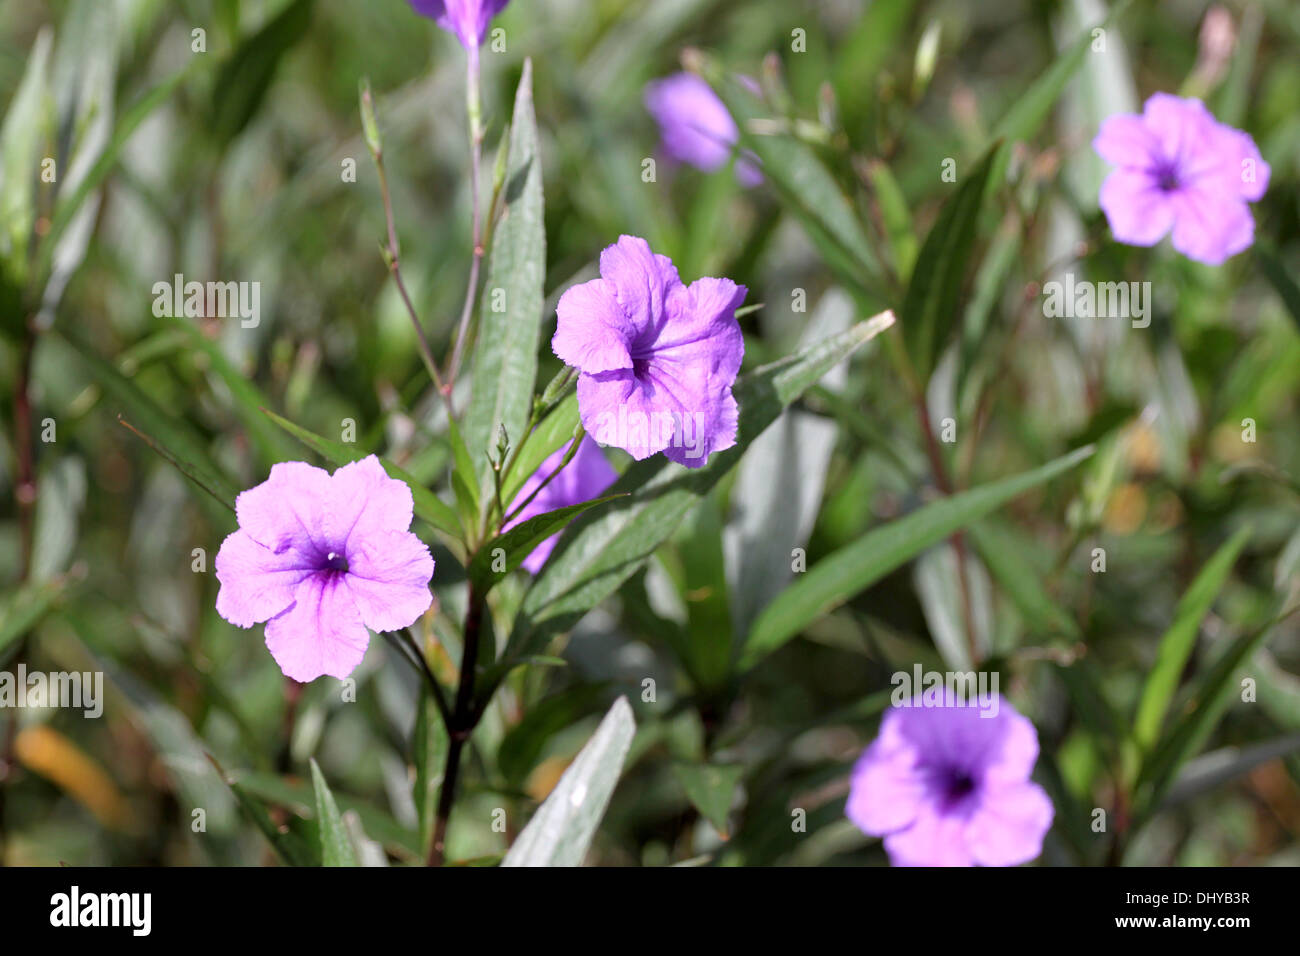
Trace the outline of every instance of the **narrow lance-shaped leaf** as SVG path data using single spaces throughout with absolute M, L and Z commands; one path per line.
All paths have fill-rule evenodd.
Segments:
M 237 493 L 218 468 L 209 458 L 200 441 L 186 424 L 166 412 L 133 381 L 129 379 L 78 339 L 70 335 L 62 335 L 63 339 L 77 352 L 87 369 L 115 405 L 114 411 L 123 410 L 132 423 L 149 436 L 171 461 L 185 464 L 181 471 L 232 508 Z
M 873 530 L 818 562 L 784 591 L 762 612 L 749 636 L 741 661 L 742 668 L 751 666 L 790 640 L 812 621 L 846 601 L 924 551 L 1026 491 L 1076 466 L 1095 452 L 1090 445 L 1025 473 L 944 498 Z
M 358 865 L 355 851 L 334 798 L 314 758 L 309 762 L 313 784 L 321 861 L 323 867 L 354 867 Z
M 1146 681 L 1134 720 L 1133 736 L 1141 752 L 1149 751 L 1158 737 L 1168 708 L 1195 643 L 1201 624 L 1224 585 L 1238 557 L 1252 533 L 1252 529 L 1248 526 L 1242 528 L 1211 557 L 1181 599 L 1175 613 L 1174 621 L 1161 639 L 1156 661 Z
M 1265 643 L 1281 617 L 1260 629 L 1241 635 L 1223 652 L 1210 669 L 1195 681 L 1182 717 L 1175 723 L 1143 765 L 1135 788 L 1136 826 L 1140 825 L 1153 807 L 1158 806 L 1166 790 L 1180 767 L 1200 750 L 1235 697 L 1238 689 L 1233 676 Z
M 592 737 L 565 772 L 556 786 L 521 833 L 502 862 L 501 866 L 580 866 L 584 858 L 618 780 L 636 729 L 631 708 L 626 698 L 619 698 L 610 709 Z
M 464 423 L 464 440 L 478 475 L 477 484 L 486 496 L 493 480 L 485 452 L 495 444 L 499 426 L 504 426 L 511 442 L 522 442 L 532 406 L 544 295 L 546 244 L 544 225 L 543 175 L 533 103 L 531 60 L 525 60 L 510 128 L 510 144 L 503 195 L 504 209 L 493 233 L 488 273 L 483 295 L 473 370 L 473 391 Z
M 985 189 L 997 148 L 996 144 L 969 174 L 963 177 L 926 238 L 913 268 L 901 312 L 902 330 L 911 360 L 923 380 L 927 379 L 957 325 L 966 272 L 974 247 Z
M 1048 118 L 1070 81 L 1082 66 L 1096 40 L 1094 30 L 1108 28 L 1127 8 L 1132 0 L 1122 0 L 1113 7 L 1105 20 L 1097 26 L 1084 31 L 1074 43 L 1052 61 L 1051 65 L 1031 83 L 1025 92 L 994 127 L 992 138 L 1005 141 L 1005 145 L 995 150 L 997 154 L 989 181 L 991 188 L 995 188 L 1004 180 L 1010 157 L 1011 144 L 1032 139 Z
M 763 174 L 780 195 L 783 203 L 799 221 L 832 267 L 839 272 L 843 280 L 856 288 L 870 291 L 880 288 L 882 269 L 855 210 L 830 173 L 807 144 L 790 134 L 754 135 L 750 127 L 751 121 L 759 118 L 759 104 L 742 83 L 710 64 L 705 64 L 704 71 L 740 127 L 742 145 L 755 153 L 761 161 Z
M 414 800 L 417 810 L 421 852 L 426 853 L 432 839 L 436 808 L 443 780 L 443 774 L 449 739 L 445 724 L 431 693 L 424 687 L 417 710 L 415 730 L 413 736 L 413 747 L 415 758 Z
M 752 372 L 738 381 L 733 391 L 740 410 L 737 445 L 713 455 L 706 466 L 691 471 L 658 455 L 633 464 L 608 491 L 629 496 L 602 509 L 598 515 L 584 515 L 566 530 L 543 571 L 525 597 L 503 661 L 493 674 L 496 679 L 509 668 L 511 659 L 540 651 L 550 634 L 560 632 L 623 584 L 670 535 L 686 513 L 737 463 L 751 442 L 778 417 L 782 410 L 823 377 L 829 369 L 895 322 L 893 313 L 885 312 L 785 359 Z M 490 678 L 484 682 L 489 693 L 494 686 Z
M 518 568 L 531 552 L 546 539 L 559 532 L 577 515 L 623 496 L 609 495 L 567 506 L 529 518 L 482 546 L 471 561 L 469 575 L 485 592 L 506 574 Z M 501 571 L 493 566 L 500 565 Z

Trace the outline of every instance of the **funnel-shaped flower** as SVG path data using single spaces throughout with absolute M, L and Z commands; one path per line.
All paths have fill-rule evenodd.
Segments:
M 1217 122 L 1201 101 L 1158 92 L 1147 100 L 1142 114 L 1118 114 L 1104 120 L 1092 146 L 1102 158 L 1118 167 L 1102 183 L 1099 200 L 1116 240 L 1132 245 L 1152 246 L 1171 231 L 1174 249 L 1197 261 L 1215 266 L 1252 245 L 1255 224 L 1248 204 L 1263 198 L 1271 172 L 1250 135 Z
M 926 705 L 919 697 L 908 706 L 893 708 L 884 716 L 877 739 L 867 748 L 853 770 L 846 814 L 859 828 L 870 835 L 881 836 L 892 863 L 901 866 L 1010 866 L 1037 858 L 1055 812 L 1043 789 L 1028 780 L 1039 751 L 1034 726 L 1001 697 L 995 710 L 958 704 L 950 691 L 943 706 Z
M 558 325 L 551 344 L 557 357 L 582 372 L 576 387 L 582 424 L 599 444 L 621 447 L 640 460 L 659 452 L 688 467 L 702 467 L 709 454 L 734 445 L 739 413 L 731 390 L 743 358 L 743 335 L 734 314 L 748 290 L 725 278 L 700 278 L 689 286 L 683 285 L 670 259 L 653 253 L 645 239 L 624 236 L 601 253 L 600 278 L 567 289 L 557 305 Z
M 434 19 L 438 26 L 456 35 L 462 46 L 467 50 L 476 50 L 485 41 L 491 19 L 505 7 L 510 0 L 410 0 L 412 7 L 421 15 Z
M 339 468 L 333 475 L 300 461 L 275 464 L 267 481 L 241 493 L 235 502 L 239 529 L 225 538 L 214 563 L 220 585 L 215 608 L 224 619 L 242 628 L 266 621 L 266 644 L 285 676 L 304 683 L 324 674 L 344 679 L 361 661 L 369 641 L 368 628 L 377 632 L 401 629 L 415 622 L 433 602 L 429 586 L 435 564 L 426 546 L 408 530 L 413 517 L 413 494 L 404 482 L 390 479 L 374 455 Z
M 682 72 L 648 84 L 643 95 L 646 108 L 659 126 L 663 151 L 670 158 L 710 172 L 725 166 L 731 157 L 739 135 L 736 123 L 724 104 L 705 80 L 693 73 Z M 742 186 L 751 187 L 762 182 L 763 178 L 753 157 L 743 155 L 737 159 L 735 173 Z

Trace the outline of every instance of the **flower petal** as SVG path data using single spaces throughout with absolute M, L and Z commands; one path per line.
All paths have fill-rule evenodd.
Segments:
M 1042 788 L 1033 783 L 1024 782 L 987 790 L 982 794 L 978 807 L 966 823 L 965 844 L 976 863 L 987 866 L 1013 866 L 1033 860 L 1041 853 L 1043 840 L 1051 825 L 1054 815 L 1053 805 Z
M 643 334 L 662 319 L 666 299 L 672 288 L 682 285 L 676 269 L 667 257 L 653 253 L 646 240 L 624 234 L 617 242 L 603 250 L 600 259 L 600 275 L 613 286 L 615 296 L 628 320 L 628 327 L 638 335 Z
M 510 506 L 514 508 L 516 502 L 526 501 L 538 487 L 544 485 L 536 495 L 502 531 L 507 531 L 532 517 L 598 497 L 618 476 L 594 440 L 584 437 L 572 460 L 552 481 L 545 481 L 562 463 L 570 445 L 566 444 L 550 455 L 522 485 Z M 533 575 L 537 574 L 548 559 L 559 537 L 558 533 L 542 541 L 522 562 L 522 567 Z
M 340 467 L 330 479 L 328 506 L 324 521 L 325 537 L 330 548 L 349 556 L 356 544 L 376 534 L 408 531 L 413 519 L 413 494 L 405 482 L 389 477 L 376 456 L 370 455 L 363 459 Z
M 1153 160 L 1160 158 L 1160 141 L 1139 115 L 1131 114 L 1117 114 L 1104 119 L 1092 144 L 1095 151 L 1105 161 L 1119 167 L 1149 168 Z
M 291 548 L 306 554 L 328 550 L 325 528 L 325 516 L 330 493 L 330 477 L 328 472 L 302 462 L 286 462 L 273 465 L 266 481 L 241 493 L 236 500 L 236 514 L 240 529 L 260 544 L 277 552 Z
M 1105 214 L 1115 239 L 1124 243 L 1140 246 L 1153 246 L 1168 232 L 1174 221 L 1173 207 L 1169 197 L 1159 189 L 1149 174 L 1128 169 L 1119 169 L 1110 173 L 1103 182 L 1099 197 L 1100 205 Z
M 728 385 L 734 381 L 743 360 L 744 348 L 743 335 L 734 313 L 747 296 L 747 289 L 729 279 L 707 277 L 696 280 L 688 287 L 678 287 L 672 290 L 668 299 L 667 319 L 658 330 L 651 346 L 653 358 L 657 360 L 669 358 L 675 361 L 702 365 Z
M 581 421 L 589 435 L 600 445 L 622 448 L 639 461 L 666 449 L 672 440 L 674 423 L 670 409 L 652 387 L 646 386 L 628 369 L 591 375 L 584 373 L 578 378 L 577 389 Z
M 301 581 L 295 591 L 295 603 L 266 624 L 266 645 L 285 676 L 300 682 L 306 682 L 323 675 L 344 679 L 360 664 L 369 642 L 369 637 L 349 589 L 344 582 L 342 574 L 325 572 L 310 575 Z
M 637 332 L 618 301 L 614 284 L 605 279 L 596 279 L 570 288 L 561 297 L 557 306 L 557 329 L 552 341 L 552 350 L 561 360 L 583 372 L 594 373 L 634 367 L 627 347 Z
M 1172 240 L 1175 249 L 1189 258 L 1210 265 L 1219 265 L 1228 258 L 1249 248 L 1254 239 L 1254 221 L 1248 206 L 1241 199 L 1227 197 L 1202 189 L 1185 189 L 1173 194 L 1173 206 L 1175 218 Z
M 846 816 L 866 834 L 882 836 L 906 827 L 915 820 L 926 797 L 925 783 L 915 770 L 917 751 L 899 732 L 897 710 L 888 712 L 882 721 L 880 735 L 857 761 L 852 773 L 850 794 L 846 806 Z
M 413 624 L 431 606 L 432 598 L 429 583 L 434 571 L 434 562 L 425 544 L 413 533 L 388 531 L 369 534 L 348 556 L 349 567 L 344 579 L 363 623 L 375 632 L 397 630 Z
M 884 845 L 894 866 L 939 866 L 960 867 L 971 866 L 975 863 L 963 837 L 965 822 L 960 816 L 945 814 L 932 805 L 925 805 L 910 826 L 885 836 Z
M 256 541 L 244 531 L 237 530 L 226 537 L 215 559 L 215 568 L 220 587 L 216 601 L 216 610 L 224 619 L 237 626 L 245 628 L 270 619 L 293 603 L 296 586 L 314 571 L 311 559 L 292 547 L 278 553 Z

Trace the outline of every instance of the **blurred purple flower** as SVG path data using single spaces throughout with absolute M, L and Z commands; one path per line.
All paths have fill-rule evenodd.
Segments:
M 855 766 L 845 813 L 865 833 L 882 837 L 892 863 L 898 866 L 1010 866 L 1036 859 L 1055 812 L 1043 789 L 1028 780 L 1039 751 L 1034 726 L 999 696 L 993 716 L 983 716 L 979 705 L 958 706 L 949 690 L 945 706 L 922 705 L 919 697 L 908 707 L 894 707 L 884 716 L 878 738 L 868 747 Z
M 672 159 L 711 172 L 726 165 L 738 140 L 738 128 L 727 108 L 705 80 L 693 73 L 683 72 L 647 84 L 644 95 L 646 108 L 659 126 L 663 150 Z M 747 153 L 737 159 L 735 174 L 743 186 L 752 187 L 762 182 L 763 178 L 754 158 Z
M 595 442 L 584 438 L 574 457 L 564 469 L 537 494 L 503 530 L 507 530 L 532 517 L 596 498 L 617 478 L 617 474 Z M 514 498 L 514 502 L 524 502 L 561 463 L 572 442 L 566 444 L 546 458 L 534 474 L 526 480 Z M 553 550 L 560 535 L 558 533 L 540 543 L 521 564 L 524 569 L 535 575 L 540 571 Z
M 417 14 L 434 19 L 440 27 L 456 35 L 462 46 L 467 50 L 477 50 L 485 41 L 491 19 L 505 7 L 510 0 L 409 0 Z
M 1152 246 L 1171 230 L 1174 249 L 1197 261 L 1215 266 L 1252 245 L 1255 225 L 1248 203 L 1260 200 L 1267 188 L 1271 171 L 1250 135 L 1217 122 L 1201 101 L 1157 92 L 1146 101 L 1143 114 L 1118 114 L 1104 120 L 1092 146 L 1103 159 L 1117 167 L 1102 184 L 1099 200 L 1116 240 L 1133 245 Z
M 558 302 L 558 326 L 551 345 L 557 357 L 581 372 L 577 385 L 581 422 L 599 444 L 620 446 L 639 461 L 659 452 L 688 467 L 702 467 L 709 454 L 734 445 L 739 412 L 731 390 L 743 357 L 744 340 L 734 312 L 748 294 L 746 288 L 724 278 L 700 278 L 688 287 L 683 285 L 670 259 L 652 252 L 646 240 L 625 235 L 600 254 L 600 278 L 569 288 Z
M 360 664 L 369 641 L 368 628 L 377 632 L 396 630 L 413 624 L 433 603 L 429 585 L 435 564 L 426 546 L 408 530 L 413 517 L 413 497 L 406 483 L 389 478 L 374 455 L 339 468 L 333 475 L 302 462 L 276 463 L 265 482 L 241 493 L 235 502 L 239 529 L 225 538 L 214 563 L 220 586 L 215 608 L 224 619 L 242 628 L 266 621 L 266 644 L 285 676 L 304 683 L 324 674 L 343 679 Z

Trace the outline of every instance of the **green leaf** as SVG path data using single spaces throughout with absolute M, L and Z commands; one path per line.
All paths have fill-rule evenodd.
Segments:
M 547 743 L 558 733 L 601 708 L 609 692 L 605 684 L 578 684 L 548 697 L 528 709 L 522 720 L 508 731 L 501 741 L 497 757 L 498 767 L 508 784 L 519 789 L 537 763 Z
M 1238 670 L 1265 642 L 1282 618 L 1278 618 L 1258 630 L 1239 636 L 1217 660 L 1212 667 L 1195 682 L 1183 714 L 1174 724 L 1142 766 L 1135 790 L 1135 829 L 1143 823 L 1153 807 L 1157 806 L 1180 767 L 1200 750 L 1237 694 L 1234 677 Z
M 739 765 L 707 765 L 676 763 L 672 767 L 674 775 L 681 784 L 693 806 L 711 823 L 725 841 L 729 836 L 728 820 L 735 792 L 744 773 L 744 768 Z
M 503 500 L 510 504 L 524 483 L 541 465 L 548 456 L 572 439 L 579 424 L 579 412 L 576 394 L 570 394 L 535 427 L 527 437 L 514 462 L 503 486 Z
M 1300 330 L 1300 288 L 1291 277 L 1290 273 L 1274 249 L 1263 244 L 1256 244 L 1255 253 L 1261 271 L 1277 292 L 1292 319 Z
M 1147 678 L 1133 722 L 1133 737 L 1141 753 L 1148 753 L 1159 737 L 1164 718 L 1191 653 L 1202 622 L 1227 580 L 1237 559 L 1252 533 L 1252 528 L 1247 526 L 1238 530 L 1207 562 L 1179 602 L 1172 624 L 1161 639 L 1155 663 Z
M 1188 763 L 1172 784 L 1158 809 L 1163 811 L 1201 795 L 1245 774 L 1263 764 L 1300 751 L 1300 733 L 1293 733 L 1264 743 L 1246 747 L 1226 747 L 1201 756 Z
M 966 272 L 975 244 L 981 207 L 994 157 L 999 147 L 996 143 L 971 173 L 966 176 L 944 207 L 922 246 L 911 276 L 901 311 L 901 327 L 911 360 L 923 381 L 927 379 L 958 323 Z
M 321 865 L 327 867 L 354 867 L 358 865 L 355 851 L 345 827 L 335 800 L 314 758 L 311 758 L 310 765 L 314 792 L 321 861 Z
M 321 865 L 321 857 L 304 833 L 302 825 L 281 827 L 273 819 L 265 802 L 238 782 L 228 778 L 215 759 L 209 755 L 209 759 L 228 785 L 244 815 L 257 827 L 283 861 L 289 866 L 312 867 Z
M 285 54 L 308 32 L 314 0 L 293 0 L 254 34 L 239 45 L 234 52 L 221 66 L 213 86 L 209 127 L 219 147 L 223 150 L 246 127 L 262 104 L 270 87 L 277 69 Z
M 62 339 L 76 351 L 90 373 L 103 389 L 107 397 L 119 406 L 128 419 L 157 451 L 170 461 L 185 475 L 232 510 L 238 490 L 229 484 L 221 470 L 211 461 L 200 440 L 185 423 L 166 412 L 136 385 L 77 338 L 63 333 Z
M 545 296 L 546 239 L 544 218 L 543 175 L 533 103 L 531 60 L 526 59 L 515 99 L 501 217 L 493 233 L 491 253 L 480 313 L 481 317 L 473 369 L 473 391 L 464 423 L 464 437 L 479 480 L 470 487 L 491 488 L 492 476 L 485 452 L 495 444 L 498 428 L 503 424 L 511 442 L 523 442 L 530 415 L 537 368 L 537 353 Z M 497 312 L 498 296 L 504 296 L 504 309 Z
M 502 861 L 504 867 L 535 866 L 579 866 L 583 861 L 618 780 L 636 728 L 631 708 L 626 699 L 621 697 L 612 706 L 593 735 L 519 836 Z
M 1066 472 L 1092 455 L 1095 449 L 1089 445 L 1031 471 L 941 499 L 872 531 L 818 562 L 776 598 L 759 617 L 747 640 L 741 659 L 741 668 L 748 668 L 798 634 L 809 623 L 843 603 L 922 552 L 1028 490 Z
M 0 599 L 0 654 L 13 642 L 18 640 L 35 628 L 67 589 L 69 583 L 67 577 L 58 577 L 45 580 L 25 583 Z
M 607 492 L 629 496 L 593 514 L 581 517 L 565 531 L 549 561 L 526 595 L 504 658 L 493 673 L 497 680 L 511 665 L 511 658 L 541 652 L 550 634 L 564 630 L 628 579 L 670 535 L 687 512 L 736 464 L 752 441 L 778 417 L 782 410 L 855 350 L 894 323 L 894 316 L 888 311 L 787 358 L 754 371 L 737 382 L 734 391 L 740 415 L 736 446 L 714 454 L 703 468 L 687 469 L 658 455 L 633 464 Z M 490 678 L 484 682 L 489 693 L 495 685 Z
M 507 574 L 519 567 L 532 551 L 549 537 L 560 532 L 577 516 L 591 509 L 624 496 L 620 495 L 609 495 L 567 506 L 529 518 L 481 546 L 471 560 L 468 574 L 484 594 Z M 494 552 L 503 550 L 504 570 L 495 570 L 493 566 L 497 560 Z
M 225 385 L 233 400 L 233 410 L 259 450 L 266 464 L 290 460 L 297 447 L 285 432 L 268 419 L 263 410 L 270 404 L 248 374 L 236 368 L 219 344 L 203 334 L 194 323 L 174 317 L 169 323 L 183 333 L 187 342 L 205 355 L 208 369 Z
M 186 74 L 186 70 L 182 69 L 164 80 L 124 112 L 115 129 L 112 138 L 92 168 L 77 184 L 75 189 L 59 202 L 49 231 L 41 241 L 39 256 L 38 274 L 45 275 L 49 268 L 59 240 L 90 194 L 101 185 L 115 166 L 126 144 L 139 126 L 159 107 L 168 100 Z
M 390 477 L 404 482 L 410 487 L 413 496 L 415 514 L 435 528 L 459 540 L 461 533 L 455 512 L 404 469 L 381 457 L 380 462 Z M 367 454 L 352 445 L 324 438 L 270 411 L 263 409 L 263 413 L 284 430 L 332 464 L 339 466 L 365 458 Z
M 1035 634 L 1045 637 L 1060 637 L 1069 640 L 1078 640 L 1081 633 L 1076 621 L 1052 598 L 1043 582 L 1040 567 L 1027 556 L 1021 542 L 1004 526 L 994 521 L 983 521 L 970 526 L 968 533 L 989 571 Z
M 1132 0 L 1121 0 L 1110 11 L 1106 19 L 1093 28 L 1085 29 L 1072 45 L 1054 58 L 1051 65 L 1031 83 L 1025 92 L 994 127 L 993 139 L 1005 141 L 1005 145 L 996 151 L 997 155 L 990 178 L 991 187 L 995 188 L 1004 181 L 1012 144 L 1032 140 L 1046 121 L 1071 80 L 1082 66 L 1090 52 L 1093 41 L 1093 29 L 1110 26 L 1127 8 Z
M 906 283 L 911 275 L 917 257 L 919 243 L 914 230 L 911 214 L 901 188 L 888 165 L 879 160 L 871 160 L 866 167 L 880 211 L 881 222 L 890 246 L 896 273 L 900 282 Z
M 416 804 L 421 851 L 425 854 L 431 843 L 437 805 L 442 784 L 446 757 L 449 746 L 449 738 L 441 713 L 426 686 L 421 694 L 413 737 L 413 746 L 415 761 L 414 800 Z
M 308 783 L 289 779 L 268 773 L 240 771 L 231 775 L 232 786 L 240 788 L 244 793 L 290 810 L 297 816 L 307 818 L 316 816 L 314 788 Z M 410 861 L 423 861 L 425 857 L 419 843 L 418 835 L 402 826 L 387 813 L 373 805 L 342 794 L 335 799 L 344 813 L 356 813 L 365 831 L 392 853 Z M 319 859 L 315 858 L 309 865 L 319 865 Z
M 34 218 L 41 146 L 53 133 L 49 110 L 49 64 L 53 35 L 46 27 L 38 33 L 29 55 L 23 77 L 11 101 L 0 134 L 0 258 L 9 264 L 8 271 L 19 285 L 25 279 L 25 264 Z
M 742 144 L 760 158 L 764 177 L 777 191 L 784 205 L 798 220 L 829 264 L 853 287 L 869 291 L 880 287 L 882 271 L 879 261 L 852 205 L 830 173 L 807 144 L 789 134 L 753 135 L 748 125 L 759 116 L 759 105 L 752 94 L 736 79 L 711 66 L 706 68 L 710 81 L 740 126 Z

